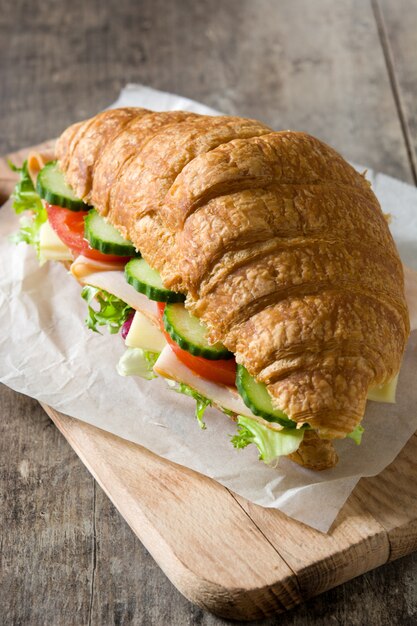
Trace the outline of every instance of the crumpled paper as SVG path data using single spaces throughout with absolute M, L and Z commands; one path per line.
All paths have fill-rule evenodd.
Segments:
M 258 461 L 255 446 L 236 451 L 229 442 L 237 427 L 217 410 L 208 409 L 205 418 L 208 429 L 201 431 L 194 416 L 194 401 L 171 390 L 163 379 L 147 381 L 135 378 L 120 378 L 114 368 L 125 347 L 119 336 L 94 334 L 85 327 L 86 305 L 80 297 L 80 287 L 60 263 L 48 263 L 40 268 L 33 249 L 23 244 L 15 245 L 9 242 L 8 235 L 18 229 L 18 221 L 8 202 L 0 211 L 0 381 L 15 390 L 35 398 L 60 411 L 144 446 L 163 457 L 212 477 L 235 492 L 260 505 L 279 509 L 288 515 L 324 532 L 328 530 L 340 509 L 360 478 L 377 474 L 393 460 L 417 428 L 417 364 L 415 356 L 417 333 L 411 335 L 399 379 L 396 405 L 368 402 L 364 423 L 365 431 L 361 446 L 356 446 L 351 439 L 335 442 L 340 460 L 335 469 L 314 473 L 283 458 L 274 470 Z M 383 209 L 392 215 L 391 229 L 404 262 L 417 268 L 417 189 L 386 176 L 368 172 Z M 217 114 L 212 109 L 184 98 L 137 85 L 128 85 L 113 106 L 142 106 L 157 110 L 186 109 L 200 113 Z

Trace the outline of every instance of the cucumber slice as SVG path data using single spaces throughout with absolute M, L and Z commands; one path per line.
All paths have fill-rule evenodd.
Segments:
M 165 307 L 163 318 L 164 325 L 166 330 L 173 340 L 183 349 L 196 356 L 200 356 L 210 360 L 227 359 L 234 357 L 222 343 L 218 342 L 212 345 L 207 340 L 208 331 L 207 326 L 196 317 L 190 314 L 180 302 L 176 304 L 170 304 Z
M 278 409 L 274 409 L 272 405 L 272 401 L 265 384 L 258 382 L 252 377 L 244 366 L 238 364 L 237 368 L 236 385 L 239 392 L 244 402 L 252 412 L 270 422 L 274 422 L 278 423 L 286 428 L 296 428 L 296 422 L 290 420 L 284 412 Z
M 183 294 L 172 291 L 164 287 L 161 276 L 156 270 L 152 269 L 144 259 L 133 259 L 126 264 L 125 269 L 125 275 L 127 282 L 133 286 L 137 291 L 146 295 L 149 299 L 161 302 L 183 302 L 185 298 Z
M 84 219 L 85 229 L 85 236 L 88 240 L 91 246 L 96 249 L 105 254 L 109 254 L 127 257 L 136 255 L 136 251 L 132 243 L 124 238 L 118 231 L 93 209 L 87 215 Z
M 76 197 L 73 190 L 66 182 L 63 174 L 55 160 L 46 164 L 39 173 L 37 178 L 36 189 L 39 196 L 51 204 L 55 205 L 75 211 L 86 210 L 91 208 L 80 199 Z

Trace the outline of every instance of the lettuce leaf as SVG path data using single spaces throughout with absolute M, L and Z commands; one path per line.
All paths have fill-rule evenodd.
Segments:
M 153 367 L 160 353 L 142 350 L 141 348 L 127 348 L 118 363 L 117 368 L 119 375 L 124 376 L 138 376 L 147 380 L 150 380 L 157 377 L 153 370 Z
M 40 197 L 37 193 L 30 177 L 26 160 L 20 169 L 9 161 L 9 167 L 15 172 L 19 173 L 19 179 L 11 196 L 13 200 L 12 207 L 18 215 L 26 211 L 30 211 L 31 215 L 25 215 L 20 218 L 20 230 L 9 238 L 15 243 L 24 242 L 34 246 L 39 258 L 39 241 L 40 229 L 42 225 L 47 219 L 47 214 Z
M 284 456 L 296 451 L 303 440 L 305 429 L 284 429 L 277 431 L 268 428 L 251 418 L 238 415 L 238 433 L 231 440 L 234 447 L 238 449 L 244 448 L 251 443 L 255 444 L 259 452 L 259 459 L 268 464 L 277 460 L 280 456 Z
M 346 435 L 348 437 L 352 439 L 357 445 L 361 445 L 362 436 L 365 430 L 361 424 L 358 424 L 354 430 L 350 433 Z
M 106 326 L 111 335 L 118 332 L 120 328 L 126 320 L 131 310 L 130 306 L 115 296 L 101 289 L 87 285 L 83 289 L 81 293 L 82 298 L 88 303 L 88 316 L 85 321 L 87 327 L 96 332 L 100 332 L 97 327 L 100 326 Z M 95 299 L 99 307 L 96 311 L 91 305 Z
M 203 419 L 204 414 L 208 406 L 211 406 L 212 401 L 207 398 L 196 391 L 185 383 L 178 383 L 180 384 L 173 389 L 178 393 L 181 393 L 190 397 L 196 400 L 196 406 L 195 415 L 197 419 L 201 429 L 206 429 L 206 425 Z

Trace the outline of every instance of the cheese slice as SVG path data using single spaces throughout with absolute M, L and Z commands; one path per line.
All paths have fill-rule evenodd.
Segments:
M 396 399 L 396 391 L 398 379 L 398 374 L 390 381 L 382 385 L 369 389 L 368 392 L 367 398 L 372 401 L 390 403 L 395 403 Z
M 139 311 L 158 327 L 158 311 L 156 302 L 149 299 L 144 295 L 136 291 L 132 286 L 127 283 L 123 270 L 120 270 L 120 265 L 115 269 L 115 265 L 93 261 L 83 256 L 79 256 L 71 265 L 70 271 L 73 275 L 81 284 L 90 285 L 104 290 L 120 299 L 137 311 Z
M 41 263 L 51 260 L 54 261 L 72 261 L 73 256 L 70 250 L 62 241 L 58 236 L 47 220 L 41 225 L 39 233 L 39 256 Z
M 128 333 L 126 337 L 125 343 L 127 347 L 136 348 L 140 348 L 144 350 L 158 353 L 162 351 L 167 344 L 166 340 L 161 330 L 142 313 L 140 311 L 136 311 L 134 316 Z

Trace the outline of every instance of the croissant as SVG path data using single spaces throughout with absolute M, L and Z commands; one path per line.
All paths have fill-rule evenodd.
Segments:
M 56 154 L 67 181 L 82 200 L 91 205 L 139 249 L 149 265 L 159 271 L 166 287 L 186 294 L 186 307 L 208 325 L 211 342 L 221 341 L 258 381 L 265 383 L 274 405 L 300 425 L 308 424 L 312 429 L 292 459 L 308 467 L 331 467 L 337 460 L 331 441 L 353 431 L 363 417 L 368 389 L 391 380 L 399 370 L 409 330 L 402 266 L 381 208 L 366 179 L 356 171 L 333 149 L 307 133 L 287 131 L 274 132 L 259 121 L 237 117 L 209 117 L 180 111 L 157 113 L 135 107 L 106 111 L 68 128 L 57 141 Z

